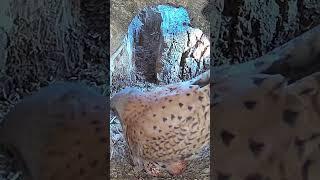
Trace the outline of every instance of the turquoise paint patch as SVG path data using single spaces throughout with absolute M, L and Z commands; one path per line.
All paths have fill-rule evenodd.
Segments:
M 161 28 L 164 35 L 171 34 L 177 34 L 185 31 L 185 27 L 183 27 L 189 24 L 190 24 L 190 20 L 189 15 L 186 9 L 182 7 L 177 8 L 172 6 L 164 5 L 159 5 L 157 8 L 161 14 L 163 20 L 161 24 Z

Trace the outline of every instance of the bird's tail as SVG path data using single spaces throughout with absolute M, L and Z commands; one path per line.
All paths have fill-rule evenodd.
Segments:
M 210 70 L 209 70 L 205 72 L 190 80 L 189 81 L 190 84 L 193 85 L 199 85 L 201 87 L 205 86 L 209 84 L 210 84 Z

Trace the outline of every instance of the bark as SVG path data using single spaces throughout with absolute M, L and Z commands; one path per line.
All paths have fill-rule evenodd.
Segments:
M 7 0 L 4 2 L 9 2 L 0 13 L 0 20 L 5 19 L 5 21 L 0 21 L 0 63 L 1 69 L 0 80 L 0 117 L 8 111 L 10 107 L 16 103 L 25 96 L 55 81 L 75 81 L 84 83 L 92 87 L 100 89 L 102 91 L 108 79 L 107 63 L 108 61 L 106 44 L 107 28 L 106 19 L 107 7 L 97 1 L 67 0 L 47 0 L 43 1 L 33 0 L 28 1 L 20 0 Z
M 258 0 L 213 0 L 209 4 L 203 11 L 210 23 L 211 35 L 212 62 L 214 66 L 225 64 L 236 64 L 245 62 L 261 56 L 308 30 L 320 23 L 320 0 L 268 0 L 264 1 Z
M 224 79 L 224 77 L 231 76 L 236 76 L 242 74 L 255 74 L 259 73 L 274 74 L 281 74 L 289 79 L 289 83 L 290 83 L 307 76 L 315 72 L 319 71 L 320 67 L 320 63 L 319 59 L 320 55 L 320 25 L 319 25 L 293 39 L 263 56 L 251 61 L 236 65 L 225 65 L 212 68 L 214 81 L 219 81 Z
M 0 40 L 1 38 L 0 45 L 0 70 L 3 70 L 5 67 L 6 60 L 5 62 L 7 55 L 7 50 L 6 50 L 8 46 L 9 41 L 8 36 L 8 35 L 4 29 L 2 28 L 0 28 Z

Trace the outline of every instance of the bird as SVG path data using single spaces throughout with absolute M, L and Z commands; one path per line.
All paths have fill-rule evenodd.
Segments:
M 215 138 L 213 143 L 215 158 L 215 171 L 213 175 L 213 179 L 227 179 L 231 180 L 240 179 L 288 179 L 292 180 L 311 179 L 318 179 L 319 175 L 320 153 L 319 149 L 320 145 L 319 101 L 320 73 L 317 72 L 296 81 L 289 83 L 289 79 L 279 74 L 258 74 L 231 76 L 214 84 L 214 101 L 215 105 L 213 106 L 214 128 L 212 133 Z
M 107 121 L 106 98 L 93 90 L 77 83 L 65 82 L 57 82 L 42 88 L 37 92 L 24 98 L 10 111 L 0 129 L 0 143 L 13 153 L 18 162 L 18 167 L 22 169 L 25 179 L 30 180 L 68 180 L 73 179 L 82 180 L 93 179 L 97 180 L 106 178 L 107 162 L 107 136 L 106 123 Z
M 114 95 L 110 100 L 110 106 L 120 121 L 133 163 L 136 170 L 145 170 L 149 175 L 156 176 L 163 176 L 163 172 L 168 172 L 174 176 L 180 175 L 185 171 L 188 160 L 194 159 L 202 148 L 209 144 L 210 136 L 210 70 L 191 80 L 167 85 L 154 88 L 147 91 L 143 91 L 135 87 L 126 87 Z

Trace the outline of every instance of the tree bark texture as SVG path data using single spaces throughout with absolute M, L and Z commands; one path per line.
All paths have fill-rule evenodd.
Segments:
M 320 23 L 320 0 L 211 0 L 209 4 L 205 7 L 203 11 L 205 15 L 210 22 L 211 35 L 211 42 L 212 64 L 215 66 L 225 64 L 235 64 L 240 63 L 254 59 L 263 55 L 293 38 L 314 27 Z

